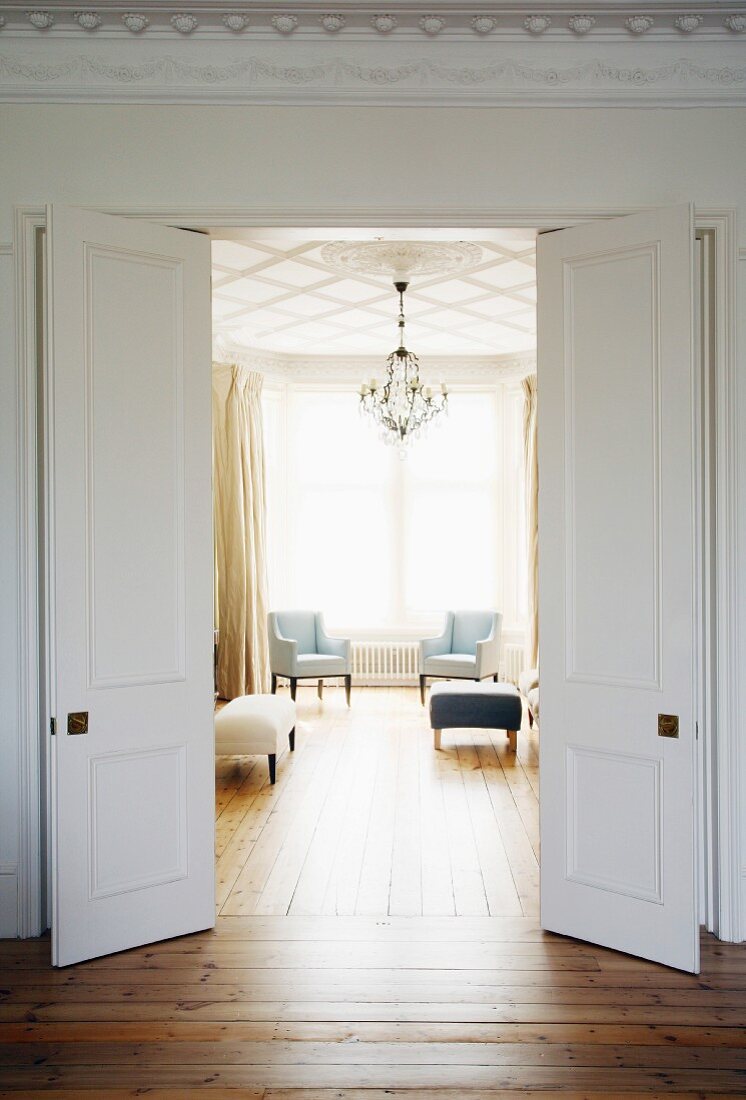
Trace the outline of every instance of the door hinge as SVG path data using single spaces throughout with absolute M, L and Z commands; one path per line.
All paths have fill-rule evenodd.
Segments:
M 699 724 L 697 720 L 695 723 L 695 739 L 698 740 L 699 738 Z
M 52 717 L 54 718 L 50 718 L 50 733 L 53 737 L 57 732 L 57 723 L 56 718 Z

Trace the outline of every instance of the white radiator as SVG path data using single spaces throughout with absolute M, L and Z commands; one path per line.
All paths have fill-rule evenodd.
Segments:
M 503 655 L 501 673 L 501 679 L 507 682 L 517 685 L 519 675 L 523 670 L 525 666 L 525 650 L 523 645 L 505 644 L 503 647 Z
M 362 686 L 393 686 L 414 685 L 418 683 L 419 645 L 417 641 L 352 641 L 352 666 L 353 683 Z
M 352 641 L 352 668 L 353 682 L 360 686 L 397 686 L 414 685 L 418 684 L 419 660 L 419 643 L 415 641 Z M 506 644 L 503 648 L 501 667 L 501 679 L 516 684 L 520 673 L 525 665 L 523 645 Z

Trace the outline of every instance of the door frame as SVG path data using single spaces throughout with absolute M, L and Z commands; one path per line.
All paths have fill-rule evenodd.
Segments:
M 706 231 L 713 242 L 707 272 L 711 279 L 714 389 L 714 484 L 718 502 L 712 580 L 715 646 L 719 658 L 712 694 L 718 717 L 718 733 L 704 729 L 704 768 L 699 780 L 705 828 L 704 924 L 721 939 L 733 943 L 746 937 L 741 908 L 741 825 L 739 799 L 738 678 L 740 669 L 737 612 L 738 607 L 736 306 L 738 249 L 737 214 L 734 208 L 695 209 L 695 231 Z M 42 856 L 43 808 L 47 803 L 45 753 L 49 715 L 40 696 L 40 577 L 38 476 L 39 472 L 38 393 L 42 335 L 39 324 L 39 233 L 46 225 L 44 208 L 24 205 L 15 209 L 14 243 L 16 302 L 19 558 L 19 701 L 18 724 L 20 833 L 18 879 L 18 925 L 20 937 L 38 936 L 46 927 L 46 867 Z M 402 209 L 354 210 L 340 217 L 340 210 L 302 207 L 252 208 L 193 207 L 184 209 L 95 206 L 98 212 L 159 222 L 183 229 L 258 228 L 414 228 L 474 230 L 505 227 L 551 229 L 635 213 L 651 207 L 576 209 L 493 209 L 465 214 L 458 209 L 410 212 Z

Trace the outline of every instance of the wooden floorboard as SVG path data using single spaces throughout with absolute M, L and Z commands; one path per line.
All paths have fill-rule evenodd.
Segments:
M 275 788 L 269 785 L 265 762 L 225 757 L 218 761 L 216 812 L 218 911 L 223 915 L 367 915 L 371 916 L 524 915 L 538 913 L 538 860 L 537 731 L 521 730 L 518 754 L 509 753 L 505 734 L 486 731 L 445 732 L 442 752 L 434 752 L 427 714 L 415 689 L 356 689 L 351 709 L 346 707 L 341 690 L 327 689 L 322 703 L 311 686 L 299 689 L 296 752 L 281 755 Z
M 444 738 L 444 752 L 435 754 L 417 697 L 413 692 L 357 692 L 352 713 L 332 689 L 321 706 L 309 691 L 301 692 L 298 751 L 279 760 L 277 786 L 270 788 L 263 760 L 219 760 L 216 787 L 219 915 L 215 929 L 59 970 L 51 968 L 49 939 L 0 942 L 0 1098 L 193 1100 L 199 1093 L 213 1100 L 499 1100 L 519 1094 L 528 1100 L 607 1100 L 611 1097 L 661 1098 L 746 1096 L 746 950 L 702 936 L 702 974 L 688 975 L 541 930 L 538 920 L 538 735 L 521 731 L 518 758 L 510 755 L 501 733 Z

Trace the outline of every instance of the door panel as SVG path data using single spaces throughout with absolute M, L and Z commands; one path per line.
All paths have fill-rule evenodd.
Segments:
M 695 634 L 692 224 L 689 206 L 578 227 L 540 237 L 537 261 L 539 293 L 539 396 L 542 823 L 542 926 L 688 970 L 698 969 L 695 856 Z M 679 716 L 678 739 L 659 737 L 659 714 Z
M 49 422 L 51 607 L 53 648 L 50 675 L 57 725 L 52 762 L 53 955 L 58 966 L 214 924 L 213 806 L 211 438 L 210 366 L 211 362 L 209 242 L 195 234 L 53 206 L 49 211 Z M 76 734 L 67 714 L 87 713 L 87 732 Z

